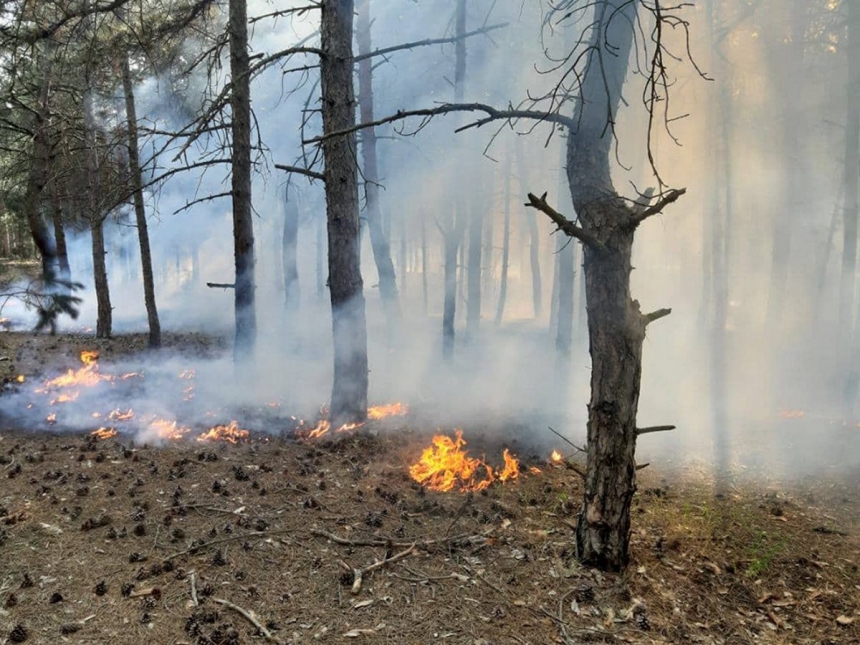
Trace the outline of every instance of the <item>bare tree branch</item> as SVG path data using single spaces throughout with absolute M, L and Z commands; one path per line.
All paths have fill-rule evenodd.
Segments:
M 486 33 L 495 30 L 507 27 L 509 23 L 501 23 L 467 32 L 459 36 L 427 39 L 378 49 L 368 53 L 359 55 L 354 57 L 354 62 L 358 62 L 373 57 L 424 46 L 452 43 L 459 40 Z
M 680 189 L 673 189 L 664 194 L 655 204 L 638 212 L 632 217 L 631 224 L 635 227 L 651 216 L 658 214 L 668 205 L 676 201 L 687 192 L 685 187 Z
M 676 426 L 672 425 L 664 425 L 662 426 L 657 426 L 641 428 L 637 428 L 636 431 L 637 437 L 645 434 L 660 432 L 671 431 L 676 429 Z
M 672 310 L 669 308 L 665 308 L 650 313 L 643 316 L 643 322 L 645 326 L 646 326 L 658 320 L 671 314 Z
M 604 250 L 605 246 L 602 242 L 583 229 L 576 225 L 549 205 L 546 200 L 546 192 L 539 198 L 530 192 L 528 195 L 529 201 L 525 205 L 545 213 L 556 225 L 559 229 L 567 235 L 576 239 L 596 250 Z
M 479 127 L 488 121 L 502 120 L 531 119 L 561 124 L 571 129 L 575 128 L 575 123 L 572 119 L 559 114 L 528 110 L 499 110 L 489 105 L 478 103 L 448 103 L 434 108 L 411 110 L 399 110 L 394 114 L 371 122 L 357 124 L 350 128 L 311 138 L 303 141 L 303 145 L 318 143 L 327 139 L 344 136 L 360 130 L 406 119 L 412 117 L 425 117 L 425 121 L 421 127 L 434 116 L 464 112 L 484 112 L 489 116 L 474 123 L 458 128 L 455 133 L 473 127 Z
M 305 168 L 295 166 L 280 164 L 274 164 L 276 169 L 282 170 L 291 173 L 300 174 L 325 182 L 325 174 Z

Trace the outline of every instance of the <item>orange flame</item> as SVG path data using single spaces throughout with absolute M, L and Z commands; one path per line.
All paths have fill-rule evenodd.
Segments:
M 391 404 L 374 406 L 369 407 L 367 414 L 369 420 L 378 420 L 393 416 L 406 416 L 409 412 L 409 406 L 400 402 L 396 402 Z
M 155 419 L 149 422 L 149 429 L 155 432 L 158 439 L 165 440 L 176 440 L 181 439 L 191 431 L 189 427 L 181 426 L 175 421 L 171 421 L 164 419 Z
M 100 428 L 90 433 L 98 439 L 108 439 L 113 437 L 117 435 L 118 431 L 114 428 L 100 427 Z
M 241 440 L 247 439 L 250 434 L 248 430 L 241 429 L 235 420 L 226 425 L 217 425 L 196 438 L 197 442 L 218 441 L 226 441 L 233 444 L 237 444 Z
M 796 409 L 794 410 L 784 410 L 780 412 L 781 418 L 786 419 L 790 419 L 801 418 L 805 417 L 805 410 Z
M 99 357 L 99 350 L 83 350 L 80 355 L 80 359 L 82 363 L 86 366 L 94 365 L 97 361 Z
M 559 464 L 563 461 L 563 457 L 561 453 L 557 450 L 553 450 L 550 457 L 550 460 L 552 463 Z
M 462 437 L 462 432 L 459 428 L 456 432 L 456 440 L 444 435 L 437 435 L 433 437 L 431 446 L 424 450 L 420 458 L 409 470 L 410 476 L 428 489 L 445 492 L 457 487 L 463 491 L 477 491 L 485 489 L 495 481 L 509 481 L 519 477 L 519 463 L 506 448 L 503 454 L 505 467 L 498 473 L 482 459 L 470 458 L 464 448 L 466 442 Z M 475 477 L 483 470 L 485 474 L 482 480 Z
M 53 424 L 56 423 L 56 413 L 51 413 L 47 415 L 46 420 L 49 424 Z
M 132 409 L 128 409 L 128 410 L 124 412 L 118 409 L 111 411 L 108 415 L 108 419 L 116 421 L 126 421 L 134 418 L 134 413 Z
M 24 383 L 26 379 L 27 378 L 23 375 L 18 375 L 15 380 L 19 383 Z

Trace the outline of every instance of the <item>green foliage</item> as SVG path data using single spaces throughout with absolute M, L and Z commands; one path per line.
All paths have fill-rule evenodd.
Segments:
M 746 571 L 746 575 L 752 578 L 756 578 L 765 573 L 769 570 L 773 562 L 786 547 L 786 541 L 784 537 L 779 536 L 775 536 L 763 530 L 759 530 L 755 534 L 752 541 L 746 549 L 751 561 Z

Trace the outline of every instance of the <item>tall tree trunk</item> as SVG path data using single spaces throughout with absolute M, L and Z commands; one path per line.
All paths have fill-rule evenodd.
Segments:
M 44 294 L 49 295 L 56 291 L 56 282 L 59 270 L 56 245 L 44 216 L 45 190 L 48 180 L 51 151 L 49 134 L 50 116 L 51 79 L 53 64 L 53 53 L 52 41 L 47 41 L 42 55 L 38 92 L 39 97 L 36 111 L 34 112 L 32 153 L 25 194 L 23 207 L 30 234 L 41 259 L 42 289 Z M 51 333 L 55 333 L 57 313 L 52 303 L 41 309 L 37 331 L 49 326 Z
M 234 361 L 238 364 L 250 361 L 253 357 L 256 337 L 255 284 L 255 257 L 253 223 L 251 204 L 251 108 L 246 0 L 229 0 L 229 33 L 231 78 L 232 186 L 232 198 L 235 278 L 234 299 L 235 321 Z
M 444 293 L 442 327 L 442 354 L 445 361 L 453 358 L 455 341 L 455 327 L 457 292 L 457 276 L 458 254 L 462 242 L 464 217 L 459 209 L 452 208 L 458 212 L 449 214 L 448 219 L 448 225 L 442 228 L 444 263 Z
M 93 92 L 88 88 L 84 93 L 83 101 L 87 172 L 89 178 L 88 193 L 88 218 L 90 226 L 95 291 L 97 303 L 96 338 L 110 338 L 112 334 L 112 309 L 107 271 L 104 232 L 104 225 L 107 215 L 103 211 L 99 173 L 100 165 L 98 158 L 96 125 L 95 125 Z
M 529 209 L 525 214 L 529 233 L 530 244 L 529 251 L 530 272 L 532 279 L 533 313 L 536 320 L 542 316 L 542 282 L 540 262 L 539 235 L 536 214 Z M 524 193 L 528 184 L 527 169 L 522 148 L 521 138 L 517 137 L 515 141 L 515 146 L 521 189 Z
M 445 361 L 453 358 L 455 339 L 455 328 L 457 293 L 457 271 L 458 259 L 465 221 L 459 190 L 456 190 L 455 202 L 445 218 L 445 225 L 440 227 L 443 237 L 444 275 L 444 294 L 442 324 L 442 354 Z M 466 0 L 457 0 L 455 12 L 455 35 L 457 39 L 455 44 L 454 103 L 462 103 L 466 70 L 466 45 L 464 36 L 466 29 Z
M 511 214 L 511 155 L 509 150 L 507 156 L 505 179 L 504 214 L 503 231 L 502 257 L 500 281 L 500 287 L 498 303 L 494 322 L 496 326 L 500 325 L 503 319 L 506 302 L 508 283 L 508 274 L 510 258 L 510 236 Z
M 790 35 L 785 39 L 780 31 L 773 45 L 772 57 L 781 96 L 780 104 L 783 109 L 783 150 L 781 155 L 784 165 L 785 187 L 779 211 L 774 214 L 772 225 L 772 264 L 766 316 L 766 324 L 769 330 L 774 330 L 782 314 L 786 293 L 795 230 L 805 199 L 802 190 L 797 190 L 804 182 L 804 156 L 800 134 L 803 122 L 803 114 L 800 102 L 805 93 L 803 88 L 805 76 L 803 71 L 804 63 L 805 17 L 808 7 L 808 0 L 791 0 Z
M 423 212 L 420 219 L 421 225 L 421 261 L 422 283 L 423 309 L 425 316 L 428 314 L 429 301 L 428 284 L 428 252 L 426 226 L 426 218 Z
M 853 414 L 860 378 L 860 326 L 854 319 L 856 276 L 858 223 L 860 212 L 860 139 L 860 4 L 851 1 L 848 5 L 848 22 L 849 26 L 848 51 L 849 78 L 844 177 L 844 202 L 842 271 L 839 312 L 843 338 L 853 347 L 847 373 L 843 397 L 844 414 L 847 418 Z
M 367 218 L 372 250 L 378 274 L 380 294 L 389 324 L 393 325 L 400 316 L 400 312 L 395 270 L 392 259 L 389 238 L 382 227 L 382 216 L 379 203 L 379 176 L 377 154 L 377 140 L 374 128 L 363 129 L 361 137 L 362 170 L 366 200 Z M 358 62 L 359 91 L 358 96 L 361 122 L 372 122 L 374 117 L 372 79 L 372 58 L 364 58 Z M 370 0 L 358 0 L 357 7 L 356 35 L 360 55 L 371 54 L 371 33 Z
M 483 207 L 487 204 L 478 188 L 472 198 L 470 206 L 467 265 L 467 316 L 466 322 L 467 336 L 475 339 L 480 326 L 481 312 L 481 275 L 482 261 Z
M 104 233 L 104 219 L 96 217 L 90 221 L 95 288 L 97 297 L 97 315 L 96 338 L 110 338 L 112 334 L 112 308 L 110 298 L 105 256 L 106 256 Z
M 50 196 L 52 205 L 51 210 L 52 223 L 59 271 L 58 276 L 61 282 L 65 283 L 62 287 L 62 291 L 69 295 L 70 291 L 69 287 L 71 280 L 71 270 L 68 257 L 63 210 L 55 181 L 51 182 Z
M 128 149 L 130 180 L 132 184 L 135 216 L 140 252 L 145 304 L 149 328 L 148 345 L 151 349 L 161 347 L 161 331 L 156 302 L 150 243 L 143 191 L 141 172 L 135 96 L 128 58 L 124 54 L 121 61 L 122 69 L 122 79 L 125 98 L 126 117 L 128 132 Z
M 360 264 L 358 180 L 355 158 L 356 136 L 351 134 L 325 139 L 322 144 L 325 166 L 328 231 L 329 285 L 331 299 L 334 343 L 334 378 L 331 406 L 331 415 L 334 424 L 365 421 L 367 412 L 368 371 L 365 303 Z M 351 128 L 355 123 L 355 100 L 353 84 L 353 57 L 352 48 L 354 0 L 322 0 L 321 42 L 322 46 L 321 69 L 323 130 L 326 135 Z
M 466 0 L 457 0 L 455 19 L 455 33 L 457 39 L 455 43 L 455 64 L 454 87 L 454 99 L 455 103 L 462 103 L 463 99 L 466 70 L 466 42 L 465 35 L 466 31 L 467 5 Z
M 568 133 L 567 172 L 573 205 L 583 228 L 567 230 L 583 240 L 588 322 L 592 370 L 587 439 L 588 452 L 583 505 L 576 529 L 577 555 L 581 561 L 604 569 L 621 570 L 629 560 L 630 506 L 636 488 L 635 475 L 636 418 L 640 388 L 642 348 L 647 325 L 670 312 L 663 310 L 644 316 L 630 294 L 631 255 L 635 231 L 645 216 L 643 209 L 630 204 L 616 192 L 611 180 L 610 163 L 613 137 L 606 120 L 615 123 L 630 56 L 638 4 L 620 0 L 607 0 L 594 6 L 595 19 L 573 119 L 578 127 Z M 539 207 L 542 201 L 531 195 L 531 203 Z M 541 210 L 551 212 L 544 203 Z
M 556 306 L 556 329 L 555 347 L 560 356 L 569 356 L 572 349 L 572 344 L 574 309 L 574 291 L 575 281 L 574 252 L 576 247 L 572 240 L 558 234 L 556 246 L 557 259 L 555 266 L 554 290 L 557 299 Z M 564 180 L 564 159 L 562 159 L 559 174 L 559 207 L 563 208 L 562 204 L 569 203 L 564 194 L 566 188 Z M 564 156 L 564 147 L 562 147 L 562 156 Z
M 326 223 L 321 219 L 317 223 L 316 238 L 316 292 L 317 298 L 321 301 L 324 299 L 327 282 L 326 272 L 327 260 Z
M 844 181 L 843 247 L 839 310 L 839 322 L 846 339 L 850 338 L 853 330 L 855 302 L 858 231 L 858 214 L 860 214 L 860 190 L 857 185 L 860 178 L 860 4 L 850 1 L 847 5 L 848 17 L 848 40 L 847 47 L 849 75 L 847 97 L 847 121 L 844 158 Z
M 290 314 L 299 311 L 300 300 L 299 277 L 297 263 L 297 250 L 299 219 L 299 212 L 297 199 L 294 192 L 291 198 L 289 186 L 285 190 L 285 214 L 282 241 L 283 274 L 286 309 Z

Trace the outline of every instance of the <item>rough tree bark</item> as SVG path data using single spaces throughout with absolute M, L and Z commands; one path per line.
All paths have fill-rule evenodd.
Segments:
M 285 188 L 285 211 L 282 241 L 283 279 L 286 309 L 290 313 L 298 312 L 300 301 L 299 278 L 297 262 L 299 215 L 297 198 L 294 191 L 291 200 L 290 187 Z
M 439 225 L 443 238 L 444 272 L 444 292 L 442 326 L 442 353 L 444 361 L 452 359 L 454 351 L 457 292 L 457 261 L 466 221 L 462 212 L 463 208 L 458 197 L 445 218 L 445 225 Z M 457 0 L 455 15 L 455 32 L 457 39 L 455 45 L 454 97 L 456 103 L 462 102 L 466 70 L 466 44 L 464 36 L 466 29 L 466 0 Z
M 55 290 L 59 270 L 58 265 L 56 245 L 43 214 L 44 194 L 48 179 L 51 150 L 49 131 L 50 123 L 50 110 L 51 80 L 53 65 L 53 41 L 49 40 L 45 44 L 42 55 L 38 92 L 38 103 L 33 115 L 33 147 L 23 206 L 30 233 L 41 258 L 43 291 L 48 294 Z M 39 327 L 47 325 L 54 331 L 54 316 L 48 320 L 40 321 Z
M 383 229 L 379 200 L 379 176 L 377 154 L 377 139 L 374 127 L 363 131 L 361 138 L 362 167 L 366 200 L 367 218 L 372 250 L 378 274 L 380 295 L 389 325 L 393 325 L 400 317 L 399 301 L 394 264 L 392 260 L 389 238 Z M 372 57 L 359 59 L 358 66 L 359 89 L 358 97 L 361 122 L 366 123 L 372 122 L 374 118 L 372 79 Z M 369 55 L 371 51 L 371 33 L 370 0 L 358 0 L 357 7 L 356 35 L 359 55 Z
M 567 173 L 573 204 L 581 224 L 581 229 L 549 207 L 545 199 L 529 194 L 530 205 L 546 213 L 567 233 L 584 243 L 584 264 L 592 373 L 587 432 L 588 453 L 583 505 L 576 529 L 577 556 L 585 563 L 609 570 L 621 570 L 628 562 L 631 502 L 636 487 L 635 474 L 636 418 L 640 388 L 642 348 L 647 324 L 670 313 L 667 309 L 645 315 L 630 294 L 631 255 L 635 231 L 641 222 L 684 193 L 672 190 L 651 207 L 632 205 L 617 193 L 611 181 L 610 164 L 613 137 L 606 119 L 614 123 L 627 71 L 638 4 L 620 0 L 607 0 L 595 6 L 595 16 L 585 73 L 582 79 L 573 121 L 579 126 L 568 134 Z
M 251 110 L 247 18 L 247 0 L 229 0 L 229 35 L 231 77 L 232 191 L 235 278 L 234 299 L 235 321 L 234 362 L 239 364 L 252 360 L 256 337 L 255 284 L 255 259 L 253 222 L 251 204 Z
M 89 178 L 88 193 L 88 217 L 91 233 L 91 244 L 93 264 L 94 282 L 97 304 L 97 315 L 96 338 L 110 338 L 112 334 L 112 311 L 106 262 L 106 252 L 104 234 L 104 223 L 108 214 L 104 211 L 101 199 L 97 137 L 94 113 L 94 102 L 92 90 L 88 88 L 84 93 L 83 102 L 87 173 Z
M 358 181 L 355 154 L 357 137 L 353 134 L 326 138 L 322 143 L 325 166 L 326 197 L 328 228 L 329 287 L 331 300 L 334 343 L 334 377 L 331 406 L 331 417 L 334 424 L 365 421 L 367 413 L 368 368 L 365 303 L 360 265 Z M 322 113 L 324 135 L 352 128 L 355 124 L 355 106 L 352 45 L 354 0 L 322 0 L 321 43 L 323 53 L 321 60 Z
M 142 184 L 135 98 L 129 62 L 127 55 L 121 55 L 122 79 L 125 100 L 130 180 L 132 184 L 134 209 L 141 259 L 145 306 L 147 313 L 149 331 L 148 346 L 152 349 L 161 347 L 161 331 L 156 302 L 150 243 Z
M 61 285 L 61 290 L 67 294 L 71 292 L 68 286 L 71 282 L 71 270 L 68 257 L 68 252 L 65 233 L 64 213 L 57 185 L 57 179 L 55 176 L 50 183 L 51 216 L 54 238 L 56 245 L 56 249 L 58 268 L 58 275 L 60 282 L 65 284 Z

